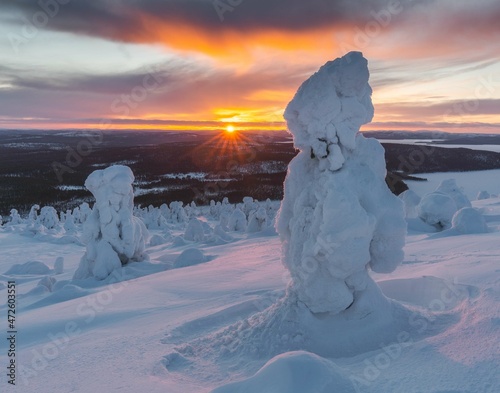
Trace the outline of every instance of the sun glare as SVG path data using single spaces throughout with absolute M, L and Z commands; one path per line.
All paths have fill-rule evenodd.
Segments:
M 230 133 L 234 133 L 235 131 L 235 127 L 231 125 L 228 125 L 226 128 L 226 132 Z

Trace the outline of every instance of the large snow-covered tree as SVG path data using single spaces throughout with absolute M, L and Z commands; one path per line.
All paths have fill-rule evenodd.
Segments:
M 371 99 L 372 90 L 368 82 L 369 76 L 367 61 L 360 52 L 352 52 L 343 57 L 329 62 L 302 84 L 284 114 L 289 130 L 293 135 L 295 147 L 301 152 L 291 161 L 285 183 L 285 194 L 276 224 L 283 243 L 283 262 L 290 272 L 292 280 L 287 292 L 306 305 L 311 312 L 337 314 L 347 309 L 365 293 L 376 287 L 368 273 L 369 268 L 376 272 L 392 272 L 402 260 L 406 229 L 402 201 L 392 194 L 385 183 L 386 171 L 383 146 L 376 140 L 364 138 L 359 132 L 361 126 L 371 121 L 374 111 Z

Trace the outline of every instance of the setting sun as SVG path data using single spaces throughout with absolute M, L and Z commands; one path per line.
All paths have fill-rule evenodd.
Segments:
M 226 131 L 229 133 L 231 133 L 235 132 L 235 127 L 231 125 L 229 125 L 226 127 Z

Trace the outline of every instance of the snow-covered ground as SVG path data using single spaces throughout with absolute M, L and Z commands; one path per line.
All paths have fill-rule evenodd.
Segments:
M 422 196 L 436 189 L 443 180 L 455 178 L 458 184 L 463 190 L 467 197 L 472 200 L 476 198 L 479 191 L 487 191 L 491 194 L 495 194 L 500 195 L 500 169 L 496 169 L 494 170 L 464 172 L 451 172 L 414 174 L 415 176 L 427 179 L 425 182 L 417 181 L 405 181 L 411 189 L 421 196 Z
M 75 243 L 60 244 L 51 237 L 32 238 L 14 230 L 0 229 L 0 297 L 7 300 L 7 281 L 15 279 L 17 294 L 17 385 L 12 392 L 160 392 L 164 393 L 209 392 L 219 387 L 218 392 L 397 392 L 472 393 L 500 391 L 500 312 L 499 308 L 500 198 L 491 198 L 472 202 L 486 218 L 490 232 L 484 234 L 448 236 L 409 231 L 403 264 L 392 274 L 372 275 L 385 294 L 410 310 L 408 329 L 394 332 L 392 340 L 376 342 L 374 347 L 363 352 L 355 342 L 341 342 L 348 336 L 342 331 L 326 332 L 325 341 L 338 340 L 341 346 L 357 350 L 339 350 L 337 355 L 322 357 L 303 351 L 288 351 L 272 359 L 241 354 L 233 360 L 231 348 L 245 341 L 245 337 L 224 335 L 227 328 L 272 305 L 283 295 L 289 278 L 281 262 L 281 246 L 278 236 L 269 230 L 255 233 L 229 232 L 230 240 L 223 242 L 178 241 L 184 229 L 181 225 L 171 225 L 171 240 L 147 249 L 151 261 L 130 264 L 104 281 L 82 280 L 70 282 L 86 247 Z M 488 176 L 491 182 L 480 189 L 496 192 L 495 175 L 485 174 L 453 174 L 459 184 L 472 196 L 479 190 L 471 180 Z M 195 266 L 174 268 L 182 251 L 193 248 L 203 251 L 204 261 Z M 4 338 L 1 343 L 0 363 L 6 368 L 8 343 Z M 64 257 L 64 269 L 60 275 L 54 267 L 57 257 Z M 2 326 L 6 326 L 7 307 L 3 300 L 0 311 Z M 217 223 L 213 218 L 200 216 L 199 220 L 213 226 Z M 415 191 L 422 196 L 424 183 L 415 183 Z M 150 230 L 151 234 L 166 236 L 164 229 Z M 7 375 L 1 373 L 0 384 L 6 387 Z M 31 261 L 39 261 L 46 265 L 37 264 L 16 266 Z M 213 364 L 214 352 L 223 361 Z M 219 344 L 210 348 L 211 339 Z

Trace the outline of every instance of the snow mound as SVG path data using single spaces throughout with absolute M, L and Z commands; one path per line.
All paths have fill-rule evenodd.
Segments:
M 203 263 L 207 261 L 207 259 L 202 251 L 198 249 L 194 248 L 190 248 L 185 250 L 175 259 L 174 264 L 174 268 L 179 268 L 197 265 Z
M 157 234 L 152 236 L 149 242 L 149 246 L 152 247 L 153 247 L 164 244 L 166 243 L 166 239 L 162 236 Z
M 258 392 L 281 393 L 303 393 L 307 392 L 322 393 L 330 393 L 337 392 L 348 393 L 355 392 L 354 386 L 344 371 L 333 363 L 316 355 L 303 351 L 295 351 L 282 354 L 272 359 L 253 376 L 245 380 L 220 387 L 212 391 L 212 393 L 254 393 Z
M 172 240 L 172 246 L 175 247 L 180 247 L 186 245 L 186 242 L 183 237 L 179 236 L 174 236 Z
M 427 224 L 432 225 L 440 229 L 449 228 L 454 214 L 458 210 L 455 202 L 451 196 L 438 192 L 434 192 L 424 196 L 417 208 L 418 216 Z
M 21 264 L 15 264 L 9 269 L 4 273 L 7 275 L 46 275 L 51 273 L 52 271 L 47 265 L 42 262 L 36 261 L 31 261 Z
M 453 216 L 452 221 L 452 228 L 459 232 L 461 234 L 471 234 L 488 233 L 488 227 L 486 223 L 485 218 L 474 208 L 467 207 L 461 209 Z

